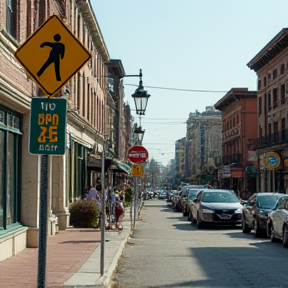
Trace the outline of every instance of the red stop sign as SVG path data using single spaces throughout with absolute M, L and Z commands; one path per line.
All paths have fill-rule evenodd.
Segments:
M 145 147 L 144 147 L 141 145 L 137 145 L 132 147 L 128 150 L 128 158 L 131 162 L 136 164 L 143 163 L 147 160 L 149 156 L 148 152 Z

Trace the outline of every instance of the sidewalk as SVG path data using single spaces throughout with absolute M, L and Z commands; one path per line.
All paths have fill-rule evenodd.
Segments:
M 110 281 L 126 243 L 129 237 L 131 229 L 130 210 L 125 212 L 125 216 L 122 223 L 123 227 L 123 231 L 109 230 L 105 232 L 104 259 L 104 275 L 100 276 L 101 233 L 99 229 L 81 228 L 69 228 L 64 231 L 60 231 L 57 235 L 48 237 L 47 247 L 46 272 L 46 287 L 52 288 L 61 287 L 65 288 L 96 287 L 105 287 Z M 22 287 L 37 288 L 38 248 L 28 248 L 14 256 L 0 263 L 0 278 L 1 288 Z

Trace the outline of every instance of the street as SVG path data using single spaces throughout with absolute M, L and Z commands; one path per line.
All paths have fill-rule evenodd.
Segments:
M 288 249 L 283 248 L 281 243 L 271 243 L 269 238 L 255 238 L 253 234 L 243 234 L 240 227 L 235 229 L 228 227 L 206 227 L 200 230 L 194 225 L 187 221 L 187 216 L 183 217 L 181 212 L 173 212 L 172 208 L 167 206 L 165 200 L 155 200 L 146 200 L 132 236 L 125 248 L 114 276 L 114 287 L 121 288 L 168 287 L 175 288 L 179 287 L 220 288 L 232 288 L 236 287 L 247 288 L 274 288 L 288 287 L 287 261 L 288 255 Z

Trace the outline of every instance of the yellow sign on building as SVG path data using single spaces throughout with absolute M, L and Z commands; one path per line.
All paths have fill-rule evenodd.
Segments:
M 131 169 L 131 174 L 134 176 L 142 176 L 143 174 L 143 165 L 133 165 Z
M 46 20 L 23 44 L 21 44 L 15 53 L 16 58 L 30 76 L 46 95 L 50 96 L 55 95 L 68 80 L 91 58 L 91 54 L 75 36 L 65 23 L 56 15 L 53 15 Z

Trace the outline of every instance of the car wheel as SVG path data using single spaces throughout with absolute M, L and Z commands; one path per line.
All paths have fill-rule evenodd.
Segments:
M 200 218 L 199 214 L 197 214 L 197 225 L 198 229 L 199 229 L 203 228 L 203 224 Z
M 269 229 L 268 234 L 270 238 L 271 242 L 276 242 L 276 239 L 274 235 L 275 235 L 274 232 L 274 226 L 272 222 L 269 226 Z
M 257 220 L 254 222 L 254 236 L 257 237 L 257 238 L 262 236 L 262 232 L 260 230 L 258 226 L 259 226 Z
M 287 248 L 288 246 L 288 227 L 286 226 L 284 226 L 283 231 L 283 247 Z
M 245 219 L 242 215 L 242 224 L 241 222 L 242 226 L 242 232 L 245 233 L 250 233 L 251 232 L 251 228 L 249 227 L 248 226 L 245 221 Z

